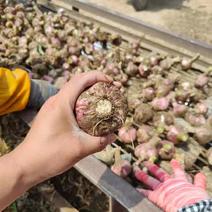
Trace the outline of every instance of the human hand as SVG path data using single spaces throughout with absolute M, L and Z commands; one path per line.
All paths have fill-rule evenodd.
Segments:
M 51 177 L 59 174 L 65 171 L 75 164 L 79 160 L 88 155 L 101 150 L 108 144 L 113 142 L 115 139 L 115 135 L 110 135 L 106 137 L 94 137 L 87 134 L 80 129 L 79 128 L 75 119 L 74 113 L 75 103 L 79 95 L 88 87 L 100 81 L 108 82 L 112 81 L 103 74 L 98 72 L 91 72 L 73 76 L 71 80 L 54 96 L 50 98 L 43 106 L 36 117 L 32 125 L 32 127 L 25 139 L 23 143 L 16 148 L 13 153 L 15 156 L 16 163 L 20 165 L 24 173 L 24 181 L 27 185 L 29 187 Z
M 171 176 L 162 169 L 156 165 L 149 162 L 145 162 L 145 166 L 151 174 L 155 176 L 157 179 L 153 178 L 143 171 L 137 166 L 134 167 L 134 173 L 136 178 L 151 188 L 153 190 L 147 190 L 138 188 L 138 191 L 144 194 L 151 201 L 157 205 L 166 212 L 177 212 L 181 208 L 185 206 L 191 205 L 200 201 L 203 200 L 209 199 L 209 196 L 206 191 L 206 180 L 205 176 L 201 173 L 196 174 L 194 178 L 194 184 L 189 182 L 184 171 L 177 160 L 172 160 L 171 164 L 173 171 L 173 175 Z

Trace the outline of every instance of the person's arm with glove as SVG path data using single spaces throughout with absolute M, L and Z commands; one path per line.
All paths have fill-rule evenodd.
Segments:
M 148 170 L 155 178 L 151 177 L 145 172 L 141 170 L 138 166 L 134 166 L 134 172 L 136 179 L 149 186 L 152 190 L 147 190 L 138 188 L 138 190 L 145 195 L 148 199 L 154 203 L 166 212 L 171 212 L 204 211 L 212 211 L 212 202 L 206 190 L 206 180 L 205 176 L 201 173 L 196 174 L 194 178 L 194 184 L 190 183 L 187 178 L 186 174 L 177 160 L 172 160 L 171 164 L 173 171 L 173 175 L 171 176 L 162 169 L 156 165 L 146 161 L 145 165 Z
M 17 68 L 12 71 L 12 70 L 6 68 L 0 67 L 0 115 L 2 115 L 17 111 L 21 111 L 27 107 L 28 108 L 39 109 L 48 98 L 56 94 L 58 90 L 47 82 L 40 80 L 34 80 L 30 79 L 29 74 L 24 70 Z

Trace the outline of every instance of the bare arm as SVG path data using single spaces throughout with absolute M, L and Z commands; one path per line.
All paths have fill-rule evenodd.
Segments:
M 20 166 L 16 162 L 16 160 L 13 153 L 10 153 L 0 158 L 0 207 L 0 211 L 6 207 L 9 203 L 14 201 L 17 197 L 27 190 L 27 186 L 23 181 L 23 173 Z
M 90 154 L 102 150 L 107 144 L 112 142 L 115 140 L 115 136 L 111 135 L 104 137 L 93 137 L 80 130 L 76 122 L 73 110 L 74 110 L 76 100 L 82 91 L 87 87 L 99 81 L 109 81 L 104 74 L 96 72 L 89 72 L 91 73 L 81 74 L 72 78 L 60 91 L 59 93 L 49 99 L 43 106 L 36 117 L 31 129 L 22 143 L 14 150 L 10 153 L 0 158 L 0 210 L 4 209 L 8 205 L 27 190 L 33 186 L 49 178 L 59 174 L 71 168 L 76 162 Z

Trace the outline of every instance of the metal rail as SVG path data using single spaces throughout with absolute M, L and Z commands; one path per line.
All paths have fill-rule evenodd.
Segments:
M 101 162 L 92 156 L 88 156 L 90 157 L 85 158 L 75 165 L 75 168 L 84 176 L 108 195 L 112 197 L 122 205 L 129 211 L 136 212 L 146 211 L 151 212 L 155 212 L 160 211 L 158 208 L 151 203 L 139 193 L 131 185 L 121 178 L 112 173 L 110 169 L 105 165 Z

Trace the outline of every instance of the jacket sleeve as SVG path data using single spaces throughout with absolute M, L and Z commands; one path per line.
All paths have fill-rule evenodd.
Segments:
M 21 69 L 16 69 L 12 71 L 6 68 L 4 68 L 0 67 L 0 115 L 9 114 L 7 113 L 23 110 L 26 106 L 28 102 L 30 93 L 30 78 L 27 72 Z

